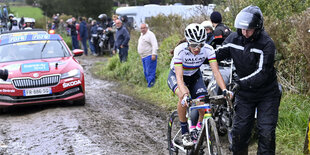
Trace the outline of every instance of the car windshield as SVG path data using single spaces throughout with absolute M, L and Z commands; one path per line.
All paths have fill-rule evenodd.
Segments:
M 68 51 L 60 41 L 54 40 L 46 40 L 42 41 L 35 41 L 21 42 L 12 44 L 8 44 L 0 46 L 0 63 L 3 62 L 17 61 L 28 60 L 39 59 L 54 58 L 58 58 L 70 56 L 70 55 Z

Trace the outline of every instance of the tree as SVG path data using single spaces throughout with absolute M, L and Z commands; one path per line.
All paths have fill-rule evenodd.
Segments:
M 33 5 L 34 1 L 35 0 L 25 0 L 26 4 L 29 5 Z
M 111 17 L 112 13 L 113 1 L 93 0 L 42 0 L 37 0 L 40 5 L 40 7 L 44 12 L 47 16 L 52 16 L 53 14 L 60 13 L 64 13 L 70 15 L 77 16 L 96 17 L 100 16 L 98 15 L 104 13 Z

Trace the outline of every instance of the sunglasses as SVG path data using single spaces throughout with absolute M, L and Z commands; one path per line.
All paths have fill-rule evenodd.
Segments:
M 191 43 L 188 45 L 192 48 L 202 48 L 204 44 L 205 43 L 197 43 L 199 44 L 195 43 Z

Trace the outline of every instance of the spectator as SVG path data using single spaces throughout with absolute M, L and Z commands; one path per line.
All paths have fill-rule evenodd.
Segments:
M 100 49 L 99 46 L 97 30 L 98 26 L 97 25 L 96 20 L 92 20 L 91 35 L 91 42 L 94 46 L 94 53 L 91 53 L 95 56 L 97 56 L 99 52 Z
M 84 53 L 87 57 L 88 53 L 87 42 L 88 37 L 87 26 L 86 19 L 85 17 L 81 17 L 79 18 L 80 22 L 79 32 L 83 48 L 84 48 Z
M 22 28 L 26 30 L 32 29 L 32 23 L 31 25 L 32 21 L 32 20 L 28 18 L 26 18 L 24 22 L 25 22 L 25 26 Z
M 50 20 L 48 20 L 47 23 L 47 27 L 48 31 L 52 29 L 52 24 Z
M 232 58 L 236 69 L 237 79 L 236 81 L 239 86 L 239 91 L 235 97 L 235 114 L 233 122 L 232 137 L 232 147 L 233 154 L 240 155 L 248 154 L 248 147 L 254 122 L 255 109 L 257 108 L 257 122 L 256 120 L 258 131 L 258 155 L 274 155 L 276 145 L 275 141 L 276 137 L 275 133 L 278 117 L 279 108 L 281 96 L 281 86 L 278 84 L 276 70 L 274 66 L 274 61 L 276 49 L 275 44 L 264 29 L 263 22 L 263 15 L 259 7 L 250 5 L 240 11 L 236 17 L 234 25 L 237 31 L 228 36 L 228 37 L 224 42 L 222 47 L 216 50 L 216 57 L 218 60 L 222 60 L 226 58 Z
M 88 38 L 88 43 L 92 54 L 94 55 L 95 53 L 95 48 L 92 41 L 91 42 L 92 35 L 91 31 L 92 25 L 92 18 L 88 18 L 87 26 Z
M 116 41 L 114 45 L 113 52 L 114 55 L 116 52 L 117 49 L 119 53 L 120 62 L 124 62 L 127 61 L 128 53 L 128 43 L 130 39 L 130 36 L 127 30 L 123 25 L 122 27 L 122 21 L 118 19 L 116 21 L 116 29 L 117 27 L 116 36 Z
M 141 31 L 141 33 L 140 37 L 138 41 L 138 53 L 140 54 L 142 61 L 144 73 L 146 79 L 148 84 L 148 87 L 152 87 L 154 85 L 155 81 L 156 73 L 157 59 L 157 55 L 158 45 L 157 40 L 153 32 L 152 32 L 148 29 L 148 25 L 144 23 L 142 23 L 140 27 Z
M 200 24 L 206 29 L 207 36 L 206 43 L 210 45 L 214 38 L 213 30 L 214 30 L 211 22 L 209 21 L 205 21 Z
M 215 11 L 211 14 L 210 18 L 214 28 L 214 39 L 211 44 L 213 47 L 215 49 L 222 44 L 225 39 L 230 35 L 231 31 L 227 26 L 222 23 L 222 17 L 220 13 L 216 11 Z
M 113 48 L 115 40 L 114 38 L 113 31 L 112 26 L 113 28 L 113 23 L 112 19 L 105 14 L 101 14 L 97 17 L 101 20 L 99 24 L 100 26 L 101 28 L 102 26 L 104 33 L 107 35 L 108 39 L 109 44 L 110 42 L 110 47 Z M 109 54 L 111 57 L 112 55 L 112 53 L 106 53 Z
M 79 48 L 82 44 L 81 43 L 80 31 L 79 33 L 80 29 L 80 24 L 78 22 L 74 25 L 76 26 L 77 37 Z M 81 48 L 83 48 L 82 46 Z
M 122 17 L 121 15 L 121 20 L 123 24 L 123 25 L 127 30 L 130 34 L 130 29 L 131 31 L 130 27 L 131 29 L 130 24 L 129 22 L 128 24 L 128 19 L 127 15 L 123 15 Z
M 75 17 L 72 17 L 72 20 L 69 20 L 68 24 L 68 28 L 69 27 L 71 31 L 70 32 L 72 40 L 72 46 L 73 50 L 75 49 L 79 49 L 79 44 L 77 38 L 78 33 L 77 32 L 76 25 L 76 21 Z
M 65 24 L 63 20 L 64 19 L 60 19 L 58 29 L 60 34 L 66 33 L 65 32 Z

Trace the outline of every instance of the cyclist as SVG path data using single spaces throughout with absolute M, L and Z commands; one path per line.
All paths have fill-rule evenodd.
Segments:
M 194 23 L 187 26 L 184 33 L 187 41 L 180 44 L 174 49 L 174 55 L 172 59 L 170 67 L 171 69 L 167 80 L 169 88 L 179 97 L 177 108 L 178 114 L 180 120 L 182 135 L 182 140 L 184 148 L 189 148 L 194 145 L 189 133 L 188 125 L 186 117 L 186 108 L 187 106 L 186 99 L 189 95 L 193 98 L 199 98 L 203 97 L 207 94 L 207 90 L 202 78 L 201 72 L 198 68 L 204 63 L 205 59 L 209 61 L 211 67 L 217 82 L 223 91 L 227 91 L 225 84 L 219 71 L 215 55 L 214 50 L 210 45 L 205 44 L 205 40 L 207 39 L 207 35 L 204 27 L 196 23 Z M 198 130 L 201 129 L 201 123 L 203 119 L 204 109 L 199 110 L 199 117 L 197 125 Z
M 233 154 L 248 154 L 248 146 L 254 121 L 255 108 L 257 108 L 257 125 L 259 138 L 258 139 L 258 150 L 257 154 L 265 154 L 263 155 L 275 154 L 275 133 L 278 117 L 278 111 L 281 95 L 280 87 L 277 81 L 276 70 L 274 67 L 274 61 L 276 49 L 274 43 L 265 31 L 263 25 L 263 16 L 259 7 L 250 5 L 242 10 L 236 17 L 234 25 L 237 29 L 237 32 L 232 33 L 224 42 L 222 47 L 218 48 L 216 51 L 217 60 L 228 58 L 232 58 L 235 66 L 237 75 L 240 79 L 236 81 L 240 87 L 239 93 L 235 95 L 235 114 L 232 135 L 232 148 Z

